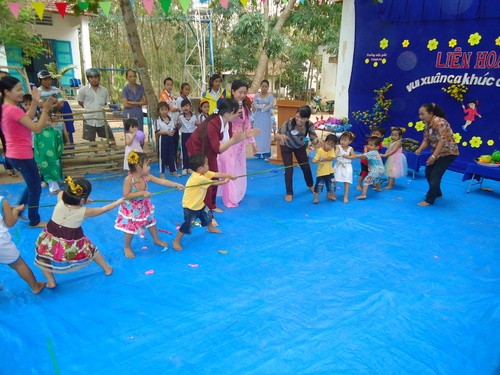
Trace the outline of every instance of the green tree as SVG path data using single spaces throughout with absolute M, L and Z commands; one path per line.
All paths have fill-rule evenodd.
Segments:
M 43 53 L 44 49 L 41 42 L 41 38 L 32 31 L 29 30 L 29 25 L 33 25 L 35 21 L 34 14 L 24 7 L 21 8 L 18 19 L 15 18 L 11 13 L 7 5 L 7 2 L 1 1 L 0 4 L 0 45 L 19 48 L 23 51 L 22 59 L 21 63 L 25 64 L 29 64 L 31 58 L 35 57 Z

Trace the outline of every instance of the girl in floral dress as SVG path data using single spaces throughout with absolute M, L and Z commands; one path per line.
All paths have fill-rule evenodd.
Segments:
M 183 185 L 151 175 L 149 161 L 147 154 L 131 151 L 128 158 L 130 174 L 124 179 L 123 194 L 126 201 L 121 204 L 115 224 L 115 228 L 124 232 L 125 236 L 124 254 L 128 258 L 136 257 L 131 248 L 131 242 L 134 235 L 137 234 L 142 238 L 145 233 L 145 228 L 148 228 L 155 244 L 164 247 L 168 247 L 167 243 L 159 239 L 154 214 L 154 207 L 149 198 L 152 194 L 147 191 L 147 183 L 150 182 L 165 186 L 174 187 L 180 190 L 184 189 Z
M 88 265 L 93 259 L 103 269 L 106 276 L 112 275 L 112 267 L 108 265 L 96 247 L 89 238 L 84 235 L 81 225 L 84 219 L 100 215 L 117 207 L 123 202 L 123 198 L 100 208 L 87 208 L 82 206 L 87 202 L 92 189 L 90 182 L 84 179 L 78 179 L 73 181 L 71 177 L 66 177 L 66 189 L 58 194 L 58 202 L 55 207 L 52 217 L 36 241 L 36 252 L 35 265 L 40 267 L 47 280 L 47 288 L 54 288 L 56 283 L 53 273 L 65 273 L 77 270 Z
M 391 143 L 388 148 L 385 154 L 381 155 L 381 157 L 387 157 L 387 160 L 385 164 L 385 173 L 389 178 L 388 184 L 385 189 L 392 189 L 395 183 L 395 179 L 407 175 L 407 162 L 406 157 L 403 153 L 401 138 L 404 133 L 406 129 L 399 127 L 391 127 Z

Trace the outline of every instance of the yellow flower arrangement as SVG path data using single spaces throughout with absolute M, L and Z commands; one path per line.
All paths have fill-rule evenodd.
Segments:
M 495 39 L 495 44 L 498 46 L 500 46 L 500 35 L 499 37 Z
M 457 40 L 455 39 L 451 39 L 448 43 L 449 47 L 454 48 L 457 44 Z
M 387 48 L 389 43 L 388 39 L 384 38 L 380 41 L 380 45 L 379 43 L 381 49 L 385 49 Z
M 464 96 L 464 94 L 468 91 L 468 87 L 466 85 L 462 84 L 452 84 L 447 87 L 443 87 L 442 90 L 447 93 L 454 99 L 455 99 L 460 102 L 463 102 Z
M 481 36 L 477 31 L 476 33 L 470 34 L 468 41 L 468 42 L 471 46 L 478 45 L 480 42 L 482 37 Z
M 413 122 L 408 122 L 407 126 L 411 128 L 412 127 L 414 126 Z
M 135 151 L 131 151 L 128 157 L 128 163 L 132 165 L 133 165 L 137 164 L 139 160 L 139 156 L 137 152 Z
M 68 176 L 67 176 L 65 180 L 66 184 L 69 186 L 71 193 L 77 196 L 79 196 L 83 194 L 83 190 L 82 186 L 79 185 L 74 183 L 72 177 Z
M 410 45 L 410 41 L 407 39 L 406 39 L 402 42 L 402 46 L 405 48 L 406 48 Z
M 455 133 L 453 134 L 454 140 L 457 144 L 459 144 L 462 138 L 462 137 L 459 133 Z
M 495 142 L 493 142 L 495 141 L 491 139 L 487 141 L 487 145 L 489 146 L 493 146 Z
M 428 41 L 427 47 L 429 50 L 430 51 L 436 50 L 439 44 L 439 43 L 436 39 L 432 39 Z
M 475 148 L 479 148 L 483 142 L 481 138 L 482 137 L 473 136 L 470 141 L 470 143 L 471 147 Z

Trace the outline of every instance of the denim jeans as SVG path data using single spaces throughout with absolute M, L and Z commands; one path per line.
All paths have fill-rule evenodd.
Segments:
M 40 217 L 38 211 L 41 193 L 41 182 L 38 168 L 34 159 L 21 159 L 7 158 L 12 167 L 21 173 L 26 183 L 27 187 L 24 191 L 21 198 L 17 204 L 24 204 L 28 206 L 29 226 L 35 226 L 40 223 Z

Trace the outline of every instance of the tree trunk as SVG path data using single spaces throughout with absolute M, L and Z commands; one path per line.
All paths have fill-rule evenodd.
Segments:
M 268 59 L 267 53 L 263 47 L 261 53 L 260 53 L 257 67 L 255 71 L 255 75 L 251 86 L 249 92 L 252 93 L 256 93 L 260 87 L 260 83 L 264 78 L 267 71 Z M 282 29 L 285 22 L 290 15 L 297 0 L 289 0 L 284 10 L 280 15 L 276 24 L 273 29 L 273 31 L 279 33 Z
M 123 17 L 123 20 L 134 61 L 135 68 L 138 73 L 145 92 L 148 103 L 148 115 L 155 118 L 156 106 L 158 99 L 153 88 L 151 78 L 149 74 L 148 65 L 143 52 L 141 43 L 138 32 L 137 25 L 135 21 L 133 11 L 131 5 L 130 0 L 120 0 L 119 2 Z

